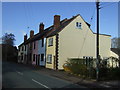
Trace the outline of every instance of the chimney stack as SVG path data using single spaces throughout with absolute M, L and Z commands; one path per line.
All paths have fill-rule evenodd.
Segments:
M 34 31 L 32 29 L 30 32 L 30 37 L 31 39 L 34 35 Z
M 42 23 L 40 23 L 39 28 L 39 33 L 42 33 L 44 30 L 44 24 Z
M 54 29 L 57 29 L 60 25 L 60 15 L 55 15 L 54 18 Z
M 27 39 L 27 35 L 28 34 L 24 35 L 24 43 Z

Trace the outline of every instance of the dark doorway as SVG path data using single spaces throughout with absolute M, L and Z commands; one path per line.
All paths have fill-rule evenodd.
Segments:
M 39 55 L 36 55 L 36 65 L 39 65 Z

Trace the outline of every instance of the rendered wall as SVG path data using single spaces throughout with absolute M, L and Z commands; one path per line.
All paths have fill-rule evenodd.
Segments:
M 75 19 L 59 33 L 59 58 L 58 62 L 59 66 L 58 67 L 59 69 L 63 69 L 63 67 L 62 67 L 65 62 L 69 58 L 83 58 L 83 56 L 92 56 L 94 59 L 96 56 L 96 34 L 93 34 L 93 33 L 89 28 L 82 18 L 79 16 Z M 101 38 L 100 43 L 101 43 L 100 46 L 100 54 L 102 57 L 106 57 L 110 56 L 110 36 L 106 36 L 100 35 L 100 40 Z M 82 24 L 82 29 L 78 29 L 76 26 L 76 22 L 81 22 Z
M 46 42 L 46 38 L 44 38 L 44 46 L 42 48 L 42 39 L 40 40 L 38 40 L 38 54 L 41 54 L 39 55 L 44 54 L 44 61 L 41 61 L 41 57 L 39 61 L 40 62 L 39 65 L 41 66 L 45 66 L 45 61 L 46 59 L 45 54 Z
M 47 38 L 46 45 L 46 68 L 49 68 L 54 69 L 54 58 L 55 54 L 56 42 L 56 37 L 55 36 Z M 52 54 L 52 64 L 47 63 L 47 58 L 48 54 Z M 48 46 L 48 42 L 49 38 L 53 38 L 53 46 Z

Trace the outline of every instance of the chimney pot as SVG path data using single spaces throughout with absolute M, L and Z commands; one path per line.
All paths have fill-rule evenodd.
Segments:
M 44 30 L 44 24 L 42 23 L 40 23 L 39 28 L 39 33 L 42 33 Z
M 24 43 L 27 39 L 27 35 L 28 34 L 24 35 Z
M 34 35 L 34 31 L 32 29 L 30 32 L 30 37 L 31 39 Z

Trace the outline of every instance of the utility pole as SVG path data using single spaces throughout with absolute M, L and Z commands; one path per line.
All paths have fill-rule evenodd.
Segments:
M 100 60 L 99 56 L 100 58 L 99 53 L 99 11 L 100 7 L 99 9 L 100 4 L 99 6 L 99 0 L 97 0 L 96 4 L 97 12 L 97 30 L 96 43 L 96 78 L 98 82 L 99 78 L 99 58 Z

